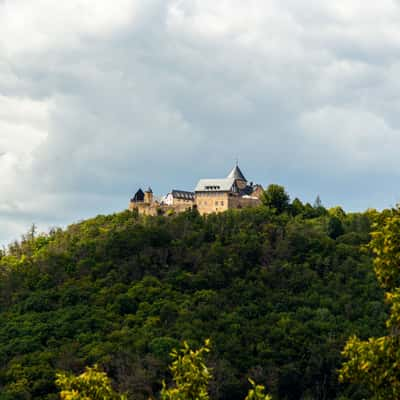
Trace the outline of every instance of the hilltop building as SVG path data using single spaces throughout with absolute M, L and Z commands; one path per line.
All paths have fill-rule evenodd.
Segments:
M 260 185 L 249 184 L 243 174 L 238 165 L 236 165 L 226 178 L 218 179 L 200 179 L 195 189 L 195 202 L 200 214 L 206 214 L 225 211 L 232 208 L 239 208 L 260 205 L 259 194 Z
M 162 203 L 171 206 L 183 204 L 186 205 L 193 206 L 195 199 L 194 194 L 193 192 L 178 190 L 171 190 L 173 191 L 169 193 L 162 199 Z
M 260 196 L 263 191 L 262 185 L 254 185 L 252 182 L 248 183 L 244 175 L 237 164 L 226 178 L 214 179 L 200 179 L 197 184 L 194 192 L 179 190 L 173 190 L 165 196 L 159 201 L 155 200 L 151 188 L 144 193 L 140 188 L 131 200 L 129 206 L 130 210 L 137 209 L 140 214 L 149 215 L 163 214 L 169 212 L 181 212 L 193 208 L 197 208 L 200 214 L 206 214 L 222 212 L 234 208 L 253 207 L 260 204 Z

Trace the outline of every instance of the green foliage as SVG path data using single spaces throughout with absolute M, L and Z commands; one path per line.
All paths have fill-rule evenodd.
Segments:
M 163 387 L 161 391 L 161 400 L 209 400 L 208 387 L 211 376 L 209 369 L 205 364 L 204 359 L 204 354 L 210 352 L 210 341 L 206 339 L 204 346 L 197 350 L 192 350 L 185 341 L 182 350 L 172 350 L 171 355 L 173 361 L 170 367 L 174 386 L 169 389 L 163 381 Z
M 361 340 L 354 336 L 348 340 L 342 354 L 348 359 L 341 368 L 339 377 L 342 382 L 347 380 L 365 385 L 369 389 L 373 399 L 380 400 L 392 400 L 400 398 L 400 375 L 398 371 L 400 342 L 398 337 L 393 337 L 389 336 L 377 338 L 371 338 L 366 341 Z
M 111 386 L 111 382 L 106 373 L 99 371 L 98 367 L 94 366 L 93 368 L 87 367 L 85 371 L 78 376 L 74 376 L 63 373 L 57 374 L 56 384 L 61 389 L 60 396 L 62 400 L 125 400 L 127 396 L 120 395 L 113 390 Z
M 304 212 L 305 208 L 302 202 L 297 198 L 296 198 L 292 201 L 291 208 L 291 212 L 294 216 L 302 214 Z
M 372 238 L 370 245 L 370 248 L 373 252 L 375 256 L 374 263 L 376 275 L 381 286 L 388 290 L 389 292 L 400 286 L 400 271 L 398 267 L 400 264 L 400 210 L 398 209 L 393 211 L 390 215 L 386 216 L 381 226 L 371 234 Z
M 267 394 L 265 394 L 265 387 L 262 385 L 257 385 L 252 379 L 248 379 L 252 387 L 245 398 L 245 400 L 271 400 L 271 397 Z
M 388 335 L 377 338 L 371 338 L 365 342 L 353 336 L 348 340 L 342 354 L 347 360 L 343 365 L 340 371 L 340 380 L 360 383 L 368 387 L 374 399 L 394 400 L 400 398 L 400 351 L 400 290 L 399 286 L 400 282 L 399 266 L 400 256 L 400 209 L 398 208 L 390 212 L 386 211 L 381 216 L 374 213 L 377 220 L 369 247 L 375 255 L 374 264 L 376 275 L 381 286 L 386 290 L 385 297 L 387 302 L 390 306 L 390 314 L 386 323 Z
M 280 214 L 289 209 L 289 200 L 290 200 L 289 196 L 285 190 L 284 187 L 276 184 L 270 184 L 266 190 L 262 193 L 261 200 L 263 204 L 271 209 L 276 213 Z
M 212 377 L 210 370 L 205 364 L 204 355 L 210 351 L 210 340 L 206 339 L 203 347 L 193 351 L 185 341 L 181 350 L 173 350 L 170 354 L 173 360 L 170 368 L 174 385 L 168 388 L 164 380 L 160 394 L 161 400 L 209 400 L 208 388 L 209 382 Z M 85 372 L 78 376 L 62 373 L 57 374 L 56 384 L 61 388 L 60 396 L 62 400 L 125 400 L 126 397 L 115 392 L 111 386 L 111 382 L 106 373 L 99 371 L 96 365 L 92 368 L 86 368 Z M 261 385 L 256 385 L 254 380 L 248 379 L 252 386 L 244 400 L 271 400 L 270 396 L 264 393 L 265 387 Z
M 330 217 L 328 222 L 327 233 L 330 238 L 335 239 L 337 238 L 344 233 L 344 231 L 341 220 L 337 217 L 335 216 L 331 216 L 333 217 Z
M 338 383 L 337 370 L 341 363 L 341 351 L 348 337 L 355 334 L 361 338 L 384 335 L 387 310 L 373 272 L 371 254 L 359 249 L 369 241 L 371 220 L 383 218 L 384 214 L 371 210 L 365 213 L 346 214 L 340 218 L 344 233 L 334 240 L 327 233 L 330 216 L 298 201 L 296 214 L 290 207 L 283 213 L 275 212 L 268 207 L 238 210 L 202 217 L 193 211 L 166 217 L 142 217 L 130 212 L 98 217 L 44 234 L 27 235 L 23 241 L 13 244 L 0 259 L 0 400 L 12 399 L 49 400 L 58 399 L 57 388 L 54 383 L 56 371 L 62 370 L 78 376 L 86 365 L 97 364 L 107 372 L 117 392 L 126 393 L 128 399 L 142 400 L 156 397 L 162 388 L 160 382 L 168 379 L 168 353 L 185 339 L 195 347 L 201 345 L 204 337 L 211 337 L 213 351 L 207 359 L 213 375 L 209 385 L 209 397 L 216 400 L 243 400 L 248 389 L 247 377 L 263 383 L 274 398 L 292 400 L 301 398 L 324 399 L 346 398 L 358 400 L 364 395 L 356 385 Z
M 329 209 L 328 212 L 330 216 L 335 217 L 342 221 L 343 220 L 346 218 L 346 214 L 343 209 L 339 206 L 337 206 Z

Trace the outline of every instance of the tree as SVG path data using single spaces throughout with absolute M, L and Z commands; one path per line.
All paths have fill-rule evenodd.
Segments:
M 212 377 L 211 373 L 204 361 L 204 355 L 210 351 L 210 340 L 207 339 L 203 347 L 197 350 L 191 350 L 187 342 L 184 342 L 183 348 L 178 351 L 174 350 L 170 353 L 174 360 L 170 368 L 173 376 L 174 386 L 168 389 L 164 381 L 161 393 L 161 400 L 209 400 L 208 385 Z M 271 400 L 271 397 L 265 393 L 265 387 L 262 385 L 257 385 L 253 380 L 249 379 L 251 386 L 245 400 Z
M 267 394 L 265 394 L 265 387 L 262 385 L 257 385 L 253 380 L 249 379 L 249 381 L 252 387 L 249 391 L 247 396 L 246 396 L 245 400 L 271 400 L 271 397 Z
M 308 204 L 300 215 L 292 218 L 292 209 L 279 215 L 265 206 L 212 214 L 203 219 L 194 211 L 178 214 L 172 218 L 137 216 L 128 211 L 111 215 L 102 215 L 44 235 L 38 234 L 29 248 L 18 246 L 15 254 L 7 253 L 0 261 L 0 399 L 55 399 L 59 390 L 54 384 L 55 368 L 77 374 L 78 367 L 97 363 L 110 372 L 114 390 L 140 400 L 159 395 L 162 380 L 167 373 L 166 383 L 170 386 L 169 353 L 185 338 L 192 340 L 211 336 L 214 354 L 207 363 L 215 377 L 210 381 L 209 396 L 213 399 L 243 400 L 249 386 L 246 377 L 268 385 L 266 390 L 279 398 L 361 398 L 336 380 L 344 338 L 356 331 L 361 339 L 384 336 L 387 307 L 383 305 L 382 293 L 371 270 L 372 254 L 359 251 L 370 240 L 371 222 L 386 212 L 350 213 L 341 219 L 347 233 L 335 242 L 327 236 L 328 215 L 318 217 L 315 209 Z
M 383 219 L 372 234 L 372 238 L 369 247 L 375 255 L 374 264 L 376 276 L 382 288 L 386 291 L 385 296 L 387 302 L 390 306 L 390 314 L 386 324 L 388 331 L 388 335 L 378 338 L 371 338 L 365 342 L 354 336 L 349 339 L 342 353 L 347 359 L 340 371 L 340 380 L 360 383 L 366 385 L 373 395 L 374 399 L 394 400 L 400 398 L 400 287 L 400 211 L 398 207 Z
M 261 200 L 264 205 L 270 208 L 277 213 L 280 214 L 289 209 L 289 205 L 290 197 L 286 192 L 284 187 L 276 184 L 270 184 L 261 196 Z
M 303 213 L 304 211 L 304 206 L 302 202 L 297 198 L 296 198 L 292 201 L 291 208 L 291 214 L 295 216 Z
M 172 374 L 174 386 L 169 389 L 164 381 L 161 393 L 161 400 L 209 400 L 208 389 L 208 385 L 212 376 L 210 371 L 204 363 L 204 355 L 210 351 L 210 341 L 206 339 L 204 346 L 197 350 L 192 350 L 185 341 L 181 350 L 172 350 L 171 355 L 174 361 L 170 367 Z
M 346 214 L 344 210 L 340 206 L 336 206 L 329 209 L 328 212 L 329 215 L 340 219 L 340 220 L 344 220 L 346 216 Z
M 85 371 L 78 376 L 69 375 L 62 373 L 57 374 L 56 384 L 61 388 L 60 396 L 62 400 L 125 400 L 127 396 L 116 393 L 111 386 L 111 382 L 106 373 L 100 371 L 96 365 L 93 368 L 87 367 Z
M 321 199 L 319 195 L 317 195 L 316 199 L 315 199 L 313 207 L 316 208 L 318 208 L 323 207 Z
M 328 236 L 332 238 L 333 239 L 335 239 L 344 233 L 344 231 L 341 220 L 335 216 L 331 216 L 333 217 L 330 217 L 328 222 L 327 231 Z
M 173 386 L 168 387 L 163 380 L 160 396 L 161 400 L 209 400 L 208 386 L 212 376 L 210 369 L 205 364 L 204 357 L 210 350 L 210 340 L 207 339 L 203 347 L 193 351 L 185 341 L 181 350 L 173 350 L 171 354 L 173 361 L 170 367 L 172 374 Z M 96 365 L 92 368 L 86 368 L 85 372 L 76 377 L 62 373 L 57 374 L 56 384 L 61 388 L 60 396 L 62 400 L 126 400 L 126 395 L 120 395 L 112 389 L 110 380 L 105 373 L 100 371 Z M 244 400 L 271 400 L 270 396 L 264 393 L 265 389 L 264 385 L 256 385 L 254 381 L 249 379 L 251 386 L 252 386 Z

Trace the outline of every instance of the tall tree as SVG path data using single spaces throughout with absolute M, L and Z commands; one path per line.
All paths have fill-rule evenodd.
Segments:
M 289 204 L 290 198 L 283 186 L 275 184 L 270 184 L 264 192 L 261 197 L 262 203 L 274 211 L 279 214 L 289 209 Z
M 85 371 L 78 376 L 75 376 L 63 373 L 58 373 L 56 383 L 61 389 L 60 396 L 62 400 L 126 400 L 126 396 L 116 393 L 111 386 L 111 382 L 106 373 L 99 370 L 97 366 L 92 367 L 94 368 L 87 367 Z
M 359 383 L 367 386 L 374 399 L 396 400 L 400 398 L 400 262 L 400 209 L 398 208 L 383 216 L 372 235 L 369 247 L 375 255 L 374 263 L 375 271 L 378 281 L 385 292 L 385 298 L 390 307 L 390 314 L 386 323 L 387 329 L 387 335 L 379 338 L 371 338 L 365 342 L 354 336 L 349 339 L 343 351 L 343 355 L 347 358 L 340 371 L 340 380 Z
M 173 350 L 171 354 L 173 361 L 170 367 L 173 381 L 173 385 L 169 388 L 164 381 L 160 396 L 161 400 L 209 400 L 208 386 L 212 376 L 210 369 L 205 365 L 204 355 L 210 351 L 210 340 L 207 339 L 203 347 L 193 351 L 185 341 L 181 350 Z M 127 396 L 119 394 L 113 390 L 110 378 L 96 366 L 92 368 L 86 368 L 85 372 L 78 376 L 62 373 L 57 374 L 56 384 L 61 388 L 60 396 L 62 400 L 126 400 Z M 251 386 L 245 400 L 271 400 L 271 397 L 265 393 L 265 387 L 262 385 L 257 385 L 253 380 L 249 379 Z
M 333 239 L 335 239 L 344 233 L 344 231 L 341 220 L 337 217 L 332 215 L 329 219 L 328 223 L 327 232 L 328 236 L 332 238 Z
M 319 195 L 318 194 L 314 202 L 314 208 L 318 208 L 323 207 L 321 199 Z

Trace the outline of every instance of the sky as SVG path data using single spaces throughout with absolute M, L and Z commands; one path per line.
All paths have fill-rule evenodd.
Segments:
M 95 215 L 123 211 L 137 188 L 151 186 L 156 194 L 164 194 L 173 189 L 193 190 L 199 178 L 219 178 L 227 175 L 237 159 L 247 179 L 265 185 L 276 183 L 283 185 L 290 195 L 312 203 L 318 194 L 326 207 L 340 205 L 347 211 L 393 207 L 400 199 L 400 1 L 308 0 L 71 0 L 65 2 L 50 0 L 0 0 L 0 245 L 18 238 L 34 223 L 43 231 L 55 226 L 63 226 Z

